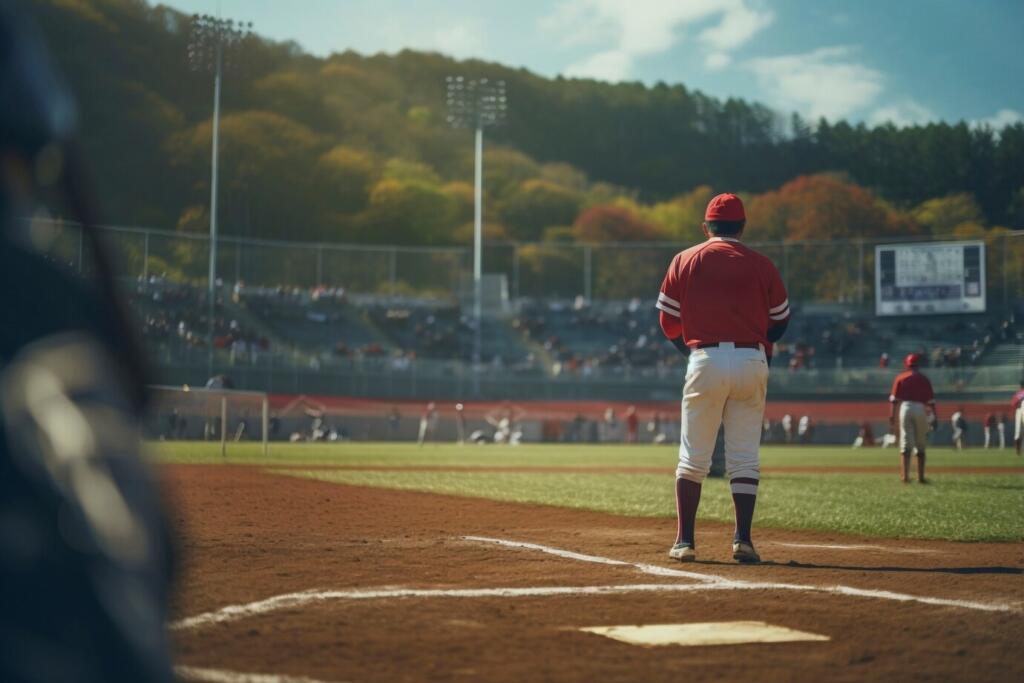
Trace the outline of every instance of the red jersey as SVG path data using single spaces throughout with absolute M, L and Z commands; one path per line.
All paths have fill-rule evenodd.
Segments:
M 1022 389 L 1015 393 L 1011 401 L 1011 407 L 1014 411 L 1021 406 L 1024 401 L 1024 389 Z
M 662 285 L 656 306 L 660 311 L 660 324 L 667 338 L 675 339 L 681 336 L 689 347 L 720 342 L 757 343 L 768 346 L 767 331 L 770 326 L 785 321 L 790 315 L 787 293 L 777 269 L 768 258 L 744 245 L 737 238 L 713 237 L 706 241 L 677 254 L 671 263 Z
M 932 386 L 927 377 L 921 373 L 914 370 L 906 370 L 898 375 L 895 379 L 891 390 L 890 401 L 912 401 L 922 403 L 929 403 L 934 401 L 934 394 Z

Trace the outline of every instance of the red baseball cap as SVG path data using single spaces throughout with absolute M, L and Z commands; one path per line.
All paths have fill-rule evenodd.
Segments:
M 724 193 L 716 196 L 710 201 L 707 207 L 705 215 L 705 220 L 738 221 L 745 221 L 745 211 L 742 202 L 738 196 L 730 193 Z
M 904 364 L 906 368 L 916 367 L 919 366 L 922 360 L 922 355 L 917 353 L 911 353 L 906 356 L 904 360 Z

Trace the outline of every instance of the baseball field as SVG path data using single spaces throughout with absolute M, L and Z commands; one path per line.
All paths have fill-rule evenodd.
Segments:
M 675 534 L 673 487 L 675 448 L 651 446 L 523 446 L 517 448 L 394 444 L 272 445 L 269 458 L 254 444 L 230 444 L 226 459 L 215 444 L 176 442 L 151 445 L 180 536 L 179 594 L 172 628 L 183 678 L 214 681 L 583 680 L 906 680 L 1022 680 L 1024 663 L 1016 654 L 1024 623 L 1024 460 L 1006 451 L 933 449 L 929 454 L 929 485 L 899 484 L 895 451 L 783 447 L 764 447 L 754 538 L 764 562 L 742 567 L 730 559 L 732 503 L 724 480 L 705 484 L 697 530 L 698 562 L 675 564 L 665 556 Z M 673 644 L 642 642 L 651 636 Z

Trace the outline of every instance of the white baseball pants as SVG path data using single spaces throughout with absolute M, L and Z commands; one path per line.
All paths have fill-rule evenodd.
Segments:
M 899 444 L 900 452 L 907 453 L 915 450 L 919 452 L 927 449 L 927 443 L 928 423 L 924 404 L 913 401 L 902 401 L 899 410 L 900 432 Z
M 747 478 L 759 480 L 759 448 L 765 405 L 768 376 L 768 367 L 763 349 L 734 348 L 733 343 L 721 343 L 719 347 L 694 350 L 689 357 L 682 399 L 681 434 L 677 477 L 700 483 L 707 476 L 719 427 L 724 424 L 726 466 L 728 478 Z
M 1021 438 L 1024 431 L 1024 404 L 1016 409 L 1014 419 L 1014 439 L 1016 440 Z

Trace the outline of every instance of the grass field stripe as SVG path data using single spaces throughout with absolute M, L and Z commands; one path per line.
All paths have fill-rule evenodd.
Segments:
M 731 588 L 729 584 L 628 584 L 618 585 L 451 589 L 416 589 L 396 588 L 372 590 L 314 590 L 285 594 L 242 605 L 233 605 L 177 621 L 169 625 L 172 630 L 187 629 L 239 620 L 248 617 L 325 601 L 418 598 L 516 598 L 599 595 L 648 592 L 685 592 Z
M 175 666 L 175 672 L 181 679 L 211 683 L 328 683 L 328 682 L 306 677 L 274 674 L 246 673 L 225 670 L 183 666 Z
M 938 550 L 910 548 L 888 547 L 878 545 L 858 544 L 822 544 L 767 541 L 764 544 L 785 547 L 815 549 L 840 550 L 876 550 L 893 553 L 914 554 L 933 554 L 939 552 Z
M 463 536 L 463 540 L 482 542 L 507 547 L 534 550 L 556 556 L 585 562 L 615 566 L 623 566 L 632 567 L 646 574 L 657 576 L 680 578 L 688 578 L 704 582 L 731 582 L 731 580 L 699 573 L 675 569 L 654 565 L 617 560 L 610 558 L 579 553 L 534 543 L 515 541 L 479 536 Z
M 830 586 L 744 581 L 708 574 L 699 574 L 692 572 L 679 572 L 689 578 L 701 577 L 706 583 L 702 586 L 708 589 L 783 590 L 830 593 L 844 596 L 875 598 L 903 602 L 915 602 L 932 605 L 953 607 L 992 612 L 1018 612 L 1017 608 L 1004 604 L 918 596 L 882 590 L 862 589 L 840 585 Z M 534 549 L 563 557 L 580 559 L 584 561 L 615 565 L 629 564 L 646 573 L 652 573 L 651 568 L 668 572 L 677 571 L 652 565 L 625 562 L 604 557 L 587 555 L 536 544 L 483 537 L 468 537 L 464 539 L 491 542 L 508 547 Z

